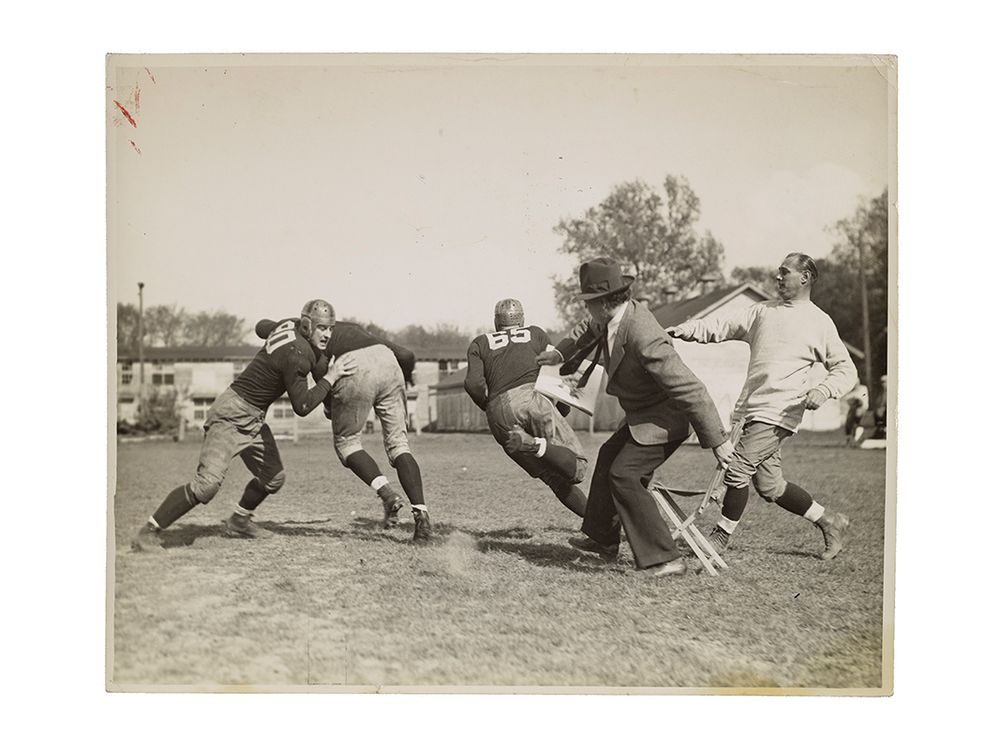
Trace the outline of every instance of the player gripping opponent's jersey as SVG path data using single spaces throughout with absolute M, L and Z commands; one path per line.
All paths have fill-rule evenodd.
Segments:
M 361 433 L 373 408 L 380 424 L 385 451 L 409 500 L 414 518 L 414 542 L 425 542 L 430 539 L 431 527 L 419 468 L 408 443 L 405 384 L 411 382 L 416 359 L 408 349 L 372 334 L 356 323 L 338 321 L 334 326 L 324 354 L 335 362 L 346 356 L 352 357 L 356 370 L 353 377 L 338 381 L 326 398 L 325 411 L 332 424 L 334 447 L 339 460 L 375 492 L 383 504 L 383 527 L 388 528 L 398 525 L 398 513 L 405 503 L 362 444 Z M 257 335 L 266 335 L 270 329 L 263 324 Z
M 477 336 L 468 348 L 468 371 L 465 383 L 466 392 L 485 413 L 492 434 L 508 455 L 531 476 L 542 480 L 566 507 L 582 518 L 586 505 L 586 496 L 576 485 L 585 477 L 587 461 L 575 432 L 550 400 L 533 389 L 540 368 L 535 359 L 549 344 L 548 333 L 536 326 L 525 326 L 523 308 L 517 299 L 504 299 L 497 303 L 494 312 L 495 331 Z
M 162 548 L 161 532 L 199 503 L 206 504 L 218 493 L 231 461 L 238 455 L 252 474 L 234 513 L 225 522 L 227 535 L 252 538 L 266 535 L 251 519 L 253 512 L 269 494 L 277 493 L 286 479 L 274 436 L 264 419 L 269 406 L 286 392 L 297 415 L 304 416 L 323 402 L 338 379 L 354 372 L 350 358 L 342 358 L 331 366 L 324 353 L 332 332 L 334 318 L 332 306 L 321 300 L 312 300 L 305 305 L 301 316 L 269 324 L 265 343 L 247 367 L 213 403 L 204 425 L 205 435 L 194 480 L 171 491 L 131 543 L 133 550 L 144 551 Z M 306 378 L 311 372 L 317 382 L 311 388 Z

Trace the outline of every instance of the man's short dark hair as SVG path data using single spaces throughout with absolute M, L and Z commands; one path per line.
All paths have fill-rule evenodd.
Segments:
M 626 288 L 621 290 L 611 293 L 600 299 L 602 307 L 605 311 L 610 311 L 627 301 L 631 296 L 631 288 Z

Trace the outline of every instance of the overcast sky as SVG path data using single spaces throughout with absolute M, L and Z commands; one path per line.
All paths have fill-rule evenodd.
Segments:
M 324 296 L 341 316 L 373 321 L 388 328 L 447 322 L 472 330 L 490 324 L 496 299 L 519 296 L 532 323 L 557 326 L 550 276 L 574 270 L 573 260 L 559 253 L 554 224 L 599 203 L 615 184 L 638 178 L 659 186 L 666 174 L 684 175 L 701 199 L 700 231 L 710 230 L 726 247 L 725 267 L 776 263 L 793 249 L 824 257 L 834 241 L 826 227 L 852 212 L 860 199 L 875 196 L 890 182 L 889 85 L 876 59 L 785 59 L 688 59 L 639 57 L 535 58 L 163 57 L 113 57 L 109 80 L 110 292 L 114 300 L 137 302 L 137 282 L 144 281 L 146 305 L 175 303 L 190 310 L 224 309 L 248 320 L 296 314 L 306 299 Z

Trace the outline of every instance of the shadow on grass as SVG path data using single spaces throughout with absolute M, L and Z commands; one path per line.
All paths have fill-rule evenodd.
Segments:
M 609 565 L 594 557 L 593 561 L 567 545 L 528 541 L 539 534 L 546 532 L 572 533 L 572 529 L 559 526 L 549 526 L 533 529 L 522 526 L 493 530 L 467 529 L 447 523 L 436 523 L 431 541 L 420 546 L 445 546 L 454 534 L 474 538 L 476 550 L 483 553 L 500 552 L 517 555 L 531 564 L 542 567 L 553 567 L 590 573 L 605 573 L 619 570 L 625 573 L 626 567 Z M 401 536 L 402 531 L 408 534 L 409 526 L 404 524 L 392 530 L 383 530 L 381 520 L 375 519 L 358 518 L 351 520 L 352 528 L 362 532 L 371 539 L 409 545 L 414 544 L 410 538 Z
M 226 534 L 224 521 L 209 525 L 185 524 L 163 532 L 163 547 L 169 549 L 192 546 L 199 540 L 219 538 L 239 542 L 248 542 L 252 540 Z M 321 526 L 330 523 L 330 518 L 310 521 L 282 522 L 262 522 L 257 524 L 264 530 L 276 536 L 341 538 L 346 534 L 345 530 Z
M 494 551 L 517 555 L 527 562 L 540 567 L 551 567 L 580 572 L 605 575 L 609 573 L 625 574 L 629 572 L 628 568 L 620 563 L 614 564 L 605 563 L 595 556 L 592 560 L 571 547 L 547 543 L 530 543 L 482 539 L 476 544 L 479 551 L 486 553 Z

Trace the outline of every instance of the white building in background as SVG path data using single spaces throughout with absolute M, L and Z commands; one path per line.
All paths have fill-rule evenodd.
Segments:
M 222 393 L 258 352 L 260 348 L 251 344 L 220 347 L 148 347 L 144 349 L 143 366 L 146 398 L 161 394 L 175 397 L 180 416 L 184 417 L 187 429 L 200 429 L 203 425 L 209 408 L 217 396 Z M 417 362 L 414 372 L 414 386 L 407 389 L 408 411 L 412 430 L 422 430 L 436 418 L 436 404 L 428 395 L 428 387 L 465 365 L 466 347 L 415 348 L 402 344 L 416 353 Z M 137 352 L 119 352 L 116 368 L 116 421 L 131 423 L 137 422 L 140 370 Z M 267 422 L 277 434 L 329 433 L 329 423 L 320 407 L 304 418 L 296 417 L 288 399 L 282 396 L 268 411 Z M 372 413 L 369 418 L 374 427 L 375 418 Z

